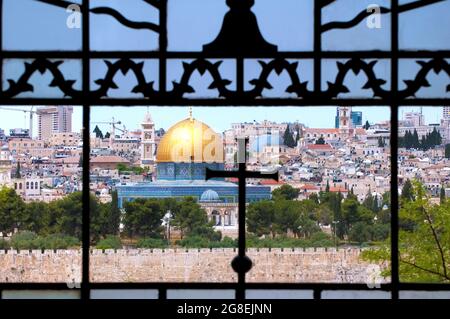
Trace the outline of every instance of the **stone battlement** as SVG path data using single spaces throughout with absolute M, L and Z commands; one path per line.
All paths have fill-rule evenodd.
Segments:
M 167 253 L 165 254 L 182 253 L 195 253 L 199 252 L 204 253 L 216 253 L 223 252 L 228 253 L 232 251 L 237 253 L 237 248 L 191 248 L 187 249 L 183 248 L 158 249 L 153 249 L 104 249 L 106 250 L 98 249 L 90 249 L 90 255 L 101 255 L 103 254 L 108 255 L 115 254 L 124 256 L 125 255 L 139 255 L 160 254 Z M 364 249 L 356 248 L 342 248 L 338 249 L 334 248 L 249 248 L 245 250 L 249 254 L 258 252 L 265 253 L 271 252 L 276 253 L 322 253 L 329 252 L 327 253 L 345 252 L 351 254 L 355 253 L 358 254 Z M 17 250 L 12 249 L 8 250 L 0 250 L 0 255 L 8 254 L 17 256 L 22 255 L 26 256 L 31 255 L 35 256 L 44 255 L 75 255 L 73 256 L 81 255 L 81 250 L 72 249 L 62 250 L 53 250 L 49 249 L 41 250 Z
M 90 277 L 91 282 L 234 282 L 238 279 L 230 264 L 231 260 L 237 255 L 237 248 L 187 249 L 178 248 L 176 249 L 134 249 L 106 250 L 92 249 L 90 253 L 91 272 Z M 246 277 L 249 282 L 357 282 L 361 283 L 372 282 L 373 271 L 381 267 L 361 260 L 360 255 L 362 250 L 357 248 L 342 248 L 337 250 L 333 248 L 248 248 L 247 253 L 255 265 Z M 79 282 L 81 277 L 81 250 L 7 250 L 0 250 L 0 282 Z

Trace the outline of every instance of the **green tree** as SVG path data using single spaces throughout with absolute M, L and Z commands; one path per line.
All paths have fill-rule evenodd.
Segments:
M 134 200 L 125 202 L 124 207 L 125 211 L 124 220 L 125 231 L 130 237 L 137 236 L 155 238 L 160 238 L 162 230 L 161 224 L 161 220 L 164 214 L 159 200 L 155 199 L 150 199 L 138 198 Z
M 18 161 L 14 177 L 18 179 L 22 178 L 21 177 L 21 168 L 20 161 Z
M 33 232 L 40 235 L 48 235 L 51 231 L 50 226 L 53 224 L 51 218 L 51 214 L 49 210 L 49 205 L 44 202 L 30 202 L 24 206 L 24 211 L 20 229 Z
M 450 144 L 446 144 L 445 147 L 445 157 L 448 159 L 450 159 Z
M 325 141 L 323 137 L 322 136 L 320 137 L 316 140 L 315 144 L 320 145 L 324 145 L 325 143 Z
M 206 237 L 212 238 L 215 236 L 213 228 L 213 222 L 208 222 L 207 214 L 195 201 L 192 197 L 187 197 L 180 201 L 177 208 L 173 213 L 174 217 L 172 223 L 172 225 L 180 230 L 182 238 L 186 236 L 195 235 L 200 235 Z
M 113 235 L 117 235 L 119 232 L 119 227 L 121 219 L 121 212 L 118 205 L 118 194 L 116 190 L 113 190 L 111 194 L 112 199 L 110 207 L 110 211 L 107 217 L 107 223 L 108 227 L 107 229 L 107 233 Z
M 415 227 L 412 229 L 399 229 L 399 270 L 400 280 L 404 282 L 437 282 L 450 283 L 450 265 L 447 260 L 450 260 L 450 202 L 446 201 L 444 204 L 436 205 L 431 204 L 424 188 L 419 182 L 414 181 L 412 191 L 412 200 L 403 202 L 399 211 L 399 219 L 413 220 Z M 379 248 L 372 250 L 368 250 L 363 253 L 363 258 L 367 260 L 379 262 L 388 262 L 390 259 L 390 243 L 388 239 Z M 386 270 L 384 275 L 389 275 L 389 270 Z
M 292 148 L 296 146 L 296 142 L 293 137 L 292 133 L 290 130 L 290 128 L 288 124 L 284 133 L 283 138 L 284 144 L 288 147 Z
M 370 226 L 371 237 L 371 241 L 383 241 L 388 239 L 390 232 L 390 224 L 388 223 L 389 224 L 376 223 L 376 224 Z
M 125 172 L 123 171 L 128 171 L 129 169 L 130 168 L 126 165 L 122 163 L 118 163 L 120 164 L 117 164 L 116 168 L 119 172 L 120 173 Z
M 102 132 L 99 128 L 97 124 L 92 132 L 96 134 L 96 138 L 100 138 L 103 139 L 104 137 Z
M 350 199 L 347 199 L 343 202 L 342 207 L 342 218 L 339 223 L 343 226 L 343 230 L 344 234 L 348 235 L 349 231 L 354 223 L 360 221 L 360 218 L 358 210 L 359 205 L 358 201 Z
M 363 204 L 366 208 L 371 209 L 374 207 L 374 202 L 375 200 L 370 189 L 370 187 L 363 202 Z
M 110 137 L 110 133 L 108 132 L 104 135 L 104 139 L 109 139 Z
M 349 240 L 352 241 L 356 242 L 360 244 L 367 242 L 371 239 L 371 231 L 370 227 L 367 223 L 363 222 L 356 222 L 352 227 L 350 231 L 349 232 Z
M 316 193 L 312 193 L 311 195 L 310 193 L 309 199 L 315 203 L 318 204 L 320 203 L 318 194 Z
M 332 224 L 333 218 L 333 212 L 329 207 L 328 205 L 320 205 L 316 208 L 315 213 L 315 218 L 319 223 L 324 225 L 328 225 Z
M 83 201 L 81 192 L 75 192 L 68 195 L 62 199 L 49 203 L 49 209 L 52 215 L 50 218 L 55 221 L 55 223 L 52 228 L 52 232 L 59 233 L 75 237 L 81 240 L 82 234 L 82 217 Z M 91 208 L 95 200 L 94 196 L 91 194 Z
M 272 191 L 272 196 L 274 200 L 279 200 L 283 199 L 288 200 L 293 200 L 298 198 L 299 193 L 299 189 L 295 188 L 290 185 L 286 184 L 285 184 L 280 187 Z
M 332 210 L 333 214 L 333 230 L 339 238 L 343 239 L 345 235 L 346 235 L 348 230 L 345 221 L 344 223 L 344 218 L 342 208 L 342 202 L 343 198 L 342 194 L 340 192 L 336 193 L 329 193 L 329 198 L 328 205 L 331 210 Z
M 314 234 L 318 232 L 321 232 L 321 230 L 317 223 L 313 220 L 303 213 L 299 216 L 295 222 L 294 227 L 295 233 L 304 238 L 308 239 Z
M 442 186 L 440 190 L 440 203 L 441 205 L 445 203 L 446 199 L 446 196 L 444 187 Z
M 402 189 L 401 196 L 401 200 L 406 201 L 410 201 L 414 199 L 413 194 L 413 187 L 411 181 L 408 179 L 407 179 Z
M 25 204 L 21 198 L 14 190 L 9 188 L 4 187 L 0 189 L 0 232 L 12 232 L 16 227 L 19 228 L 24 216 Z
M 258 201 L 260 202 L 250 203 L 248 207 L 246 216 L 247 220 L 247 227 L 248 231 L 253 233 L 259 236 L 272 234 L 273 238 L 273 226 L 275 211 L 274 203 L 271 201 Z
M 362 127 L 366 130 L 368 130 L 370 127 L 370 125 L 367 119 L 366 122 L 364 126 Z
M 296 201 L 286 200 L 279 200 L 274 203 L 275 208 L 274 217 L 274 231 L 279 234 L 286 235 L 290 231 L 297 233 L 297 230 L 295 226 L 297 221 L 301 214 L 298 203 Z
M 119 237 L 115 236 L 108 235 L 107 237 L 99 241 L 96 246 L 97 249 L 121 249 L 122 247 L 122 243 Z
M 420 148 L 420 144 L 417 130 L 415 128 L 412 136 L 412 147 L 418 149 Z

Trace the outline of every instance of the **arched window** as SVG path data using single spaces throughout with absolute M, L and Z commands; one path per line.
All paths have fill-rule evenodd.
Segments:
M 220 213 L 218 211 L 214 210 L 211 215 L 212 215 L 212 220 L 214 221 L 214 225 L 217 226 L 223 225 L 222 224 L 222 219 Z

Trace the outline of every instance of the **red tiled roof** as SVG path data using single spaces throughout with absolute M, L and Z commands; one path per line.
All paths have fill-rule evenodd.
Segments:
M 282 185 L 286 183 L 279 181 L 278 182 L 274 180 L 269 179 L 267 180 L 261 180 L 260 184 L 263 185 Z
M 305 133 L 311 133 L 328 134 L 337 134 L 339 133 L 339 129 L 333 128 L 306 128 L 305 131 Z
M 331 145 L 327 144 L 311 144 L 307 145 L 307 148 L 311 150 L 330 150 L 332 149 Z
M 99 163 L 130 163 L 129 161 L 119 156 L 99 156 L 91 158 L 90 163 L 94 164 Z
M 78 164 L 80 160 L 80 158 L 78 157 L 67 157 L 62 159 L 62 163 L 67 164 Z
M 360 128 L 356 128 L 356 134 L 359 135 L 366 135 L 367 133 L 365 129 Z
M 339 192 L 344 193 L 348 192 L 348 190 L 342 187 L 330 187 L 330 192 Z
M 299 189 L 304 190 L 319 190 L 319 188 L 317 186 L 309 184 L 304 184 L 306 185 L 301 185 L 303 186 L 299 187 Z

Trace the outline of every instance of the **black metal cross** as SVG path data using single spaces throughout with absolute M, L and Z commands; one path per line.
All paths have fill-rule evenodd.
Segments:
M 237 138 L 238 150 L 237 155 L 238 167 L 238 171 L 224 171 L 212 170 L 206 167 L 206 180 L 213 178 L 229 178 L 233 177 L 238 179 L 238 255 L 233 260 L 231 264 L 235 272 L 238 273 L 238 288 L 236 291 L 236 299 L 245 299 L 245 275 L 252 267 L 252 262 L 249 257 L 246 256 L 246 226 L 245 228 L 246 220 L 245 214 L 246 208 L 246 178 L 271 179 L 278 181 L 278 171 L 274 173 L 264 173 L 246 170 L 246 155 L 248 140 L 248 138 Z

